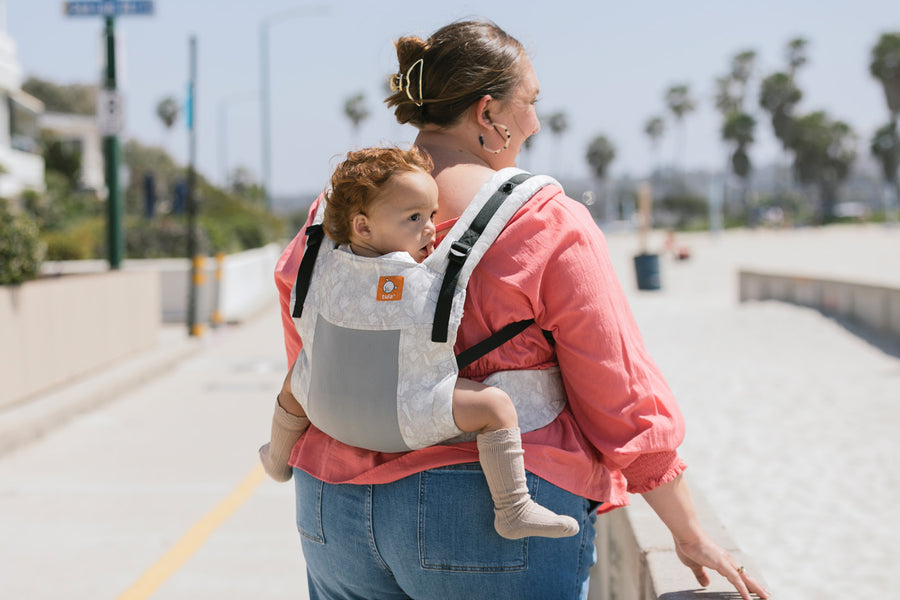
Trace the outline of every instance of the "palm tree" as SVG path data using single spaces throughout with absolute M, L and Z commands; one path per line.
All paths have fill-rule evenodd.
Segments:
M 654 116 L 647 120 L 644 127 L 644 133 L 649 137 L 653 155 L 653 160 L 654 164 L 652 169 L 651 180 L 653 179 L 660 167 L 659 162 L 659 149 L 660 141 L 665 132 L 665 123 L 662 117 Z
M 675 118 L 680 130 L 680 142 L 678 152 L 683 162 L 686 149 L 686 139 L 684 121 L 684 117 L 696 109 L 696 103 L 690 94 L 690 90 L 688 84 L 677 84 L 669 87 L 665 95 L 665 100 L 668 108 Z
M 898 140 L 896 128 L 896 124 L 892 123 L 888 123 L 877 130 L 873 136 L 871 141 L 870 148 L 872 155 L 878 159 L 882 166 L 885 181 L 896 185 L 897 171 L 900 160 L 900 147 L 898 147 Z
M 351 122 L 353 134 L 353 145 L 356 146 L 359 144 L 359 131 L 361 123 L 370 115 L 369 111 L 365 104 L 365 96 L 362 91 L 347 98 L 344 104 L 344 114 Z
M 889 110 L 892 115 L 892 120 L 896 122 L 900 109 L 900 33 L 882 34 L 876 46 L 872 50 L 872 56 L 870 66 L 870 73 L 882 83 L 884 90 Z
M 736 96 L 738 103 L 738 110 L 744 111 L 746 91 L 749 81 L 753 74 L 755 69 L 756 52 L 752 50 L 745 50 L 735 55 L 732 59 L 731 66 L 731 80 L 737 84 Z
M 886 217 L 889 221 L 894 222 L 898 221 L 898 208 L 900 208 L 900 181 L 898 181 L 898 165 L 900 165 L 900 140 L 898 136 L 896 119 L 876 130 L 871 141 L 870 148 L 871 154 L 878 159 L 882 166 L 885 186 L 884 206 Z
M 603 213 L 602 217 L 604 221 L 608 220 L 610 214 L 608 200 L 603 190 L 608 169 L 615 157 L 616 153 L 615 147 L 609 139 L 602 135 L 596 135 L 588 146 L 586 154 L 586 159 L 592 170 L 593 174 L 597 181 L 598 185 L 598 191 L 603 197 Z
M 808 62 L 806 51 L 808 41 L 803 38 L 799 37 L 790 40 L 786 48 L 786 54 L 788 66 L 788 76 L 793 80 L 798 68 Z
M 856 135 L 847 123 L 833 120 L 824 112 L 818 111 L 795 119 L 790 144 L 794 154 L 794 172 L 797 180 L 805 184 L 818 186 L 821 201 L 820 220 L 826 223 L 834 219 L 837 187 L 849 175 L 850 169 L 856 157 Z
M 774 133 L 786 149 L 790 145 L 791 127 L 793 110 L 802 98 L 802 93 L 789 74 L 778 72 L 767 77 L 761 82 L 759 102 L 761 107 L 771 115 Z
M 554 168 L 557 174 L 560 174 L 560 162 L 562 154 L 561 148 L 562 142 L 562 138 L 569 126 L 567 115 L 564 111 L 557 111 L 549 116 L 548 120 L 548 124 L 556 142 L 556 150 L 554 160 Z
M 180 112 L 180 106 L 177 100 L 172 96 L 168 96 L 159 101 L 156 108 L 156 113 L 168 131 L 175 123 Z
M 741 178 L 742 186 L 741 203 L 746 211 L 749 182 L 749 176 L 752 170 L 752 165 L 747 150 L 748 146 L 753 143 L 756 121 L 753 116 L 742 112 L 734 112 L 727 117 L 722 129 L 722 137 L 725 141 L 730 142 L 735 146 L 730 161 L 733 172 Z
M 172 96 L 167 96 L 158 102 L 156 109 L 156 113 L 162 122 L 167 134 L 177 120 L 180 112 L 180 105 L 176 98 Z
M 736 82 L 732 75 L 725 76 L 716 78 L 716 94 L 714 99 L 716 108 L 725 116 L 732 113 L 740 111 L 742 102 L 740 94 L 736 87 Z
M 802 98 L 802 93 L 788 73 L 779 72 L 771 75 L 762 80 L 760 87 L 759 103 L 761 107 L 769 113 L 775 137 L 782 143 L 784 161 L 783 170 L 783 178 L 779 178 L 779 187 L 783 187 L 785 191 L 791 187 L 790 159 L 791 139 L 793 135 L 794 121 L 793 113 L 796 106 Z
M 885 33 L 880 37 L 871 54 L 870 73 L 882 83 L 889 111 L 891 116 L 889 125 L 880 129 L 876 134 L 881 153 L 880 158 L 885 169 L 885 180 L 893 186 L 895 214 L 897 207 L 900 207 L 900 182 L 897 175 L 898 152 L 900 154 L 900 141 L 897 137 L 898 119 L 900 112 L 900 33 Z M 888 135 L 893 137 L 889 141 L 885 139 Z M 875 146 L 875 140 L 873 140 L 873 153 Z M 893 170 L 887 171 L 892 164 Z M 886 154 L 893 154 L 892 158 Z
M 728 145 L 729 167 L 742 181 L 742 190 L 740 202 L 742 210 L 746 211 L 749 176 L 752 169 L 747 148 L 754 140 L 755 118 L 745 111 L 747 89 L 755 67 L 756 52 L 752 50 L 745 50 L 732 57 L 729 75 L 716 79 L 717 89 L 715 103 L 723 118 L 723 123 L 721 132 L 722 138 Z M 723 182 L 724 204 L 727 205 L 728 182 L 727 177 Z

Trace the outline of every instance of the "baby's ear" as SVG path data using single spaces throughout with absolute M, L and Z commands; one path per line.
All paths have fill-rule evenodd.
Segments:
M 358 237 L 364 239 L 369 239 L 371 236 L 371 232 L 366 215 L 359 213 L 353 217 L 351 224 L 353 233 Z

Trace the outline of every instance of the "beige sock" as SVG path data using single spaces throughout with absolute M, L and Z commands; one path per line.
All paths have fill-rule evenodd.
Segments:
M 273 479 L 280 482 L 288 481 L 292 475 L 292 469 L 288 463 L 293 448 L 297 441 L 310 425 L 309 419 L 305 416 L 294 415 L 286 411 L 276 399 L 276 407 L 273 415 L 270 442 L 262 446 L 259 450 L 260 459 L 268 475 Z
M 485 474 L 494 504 L 495 518 L 494 526 L 499 535 L 510 540 L 529 536 L 538 536 L 554 538 L 575 535 L 580 530 L 577 521 L 571 517 L 557 514 L 533 501 L 527 488 L 524 464 L 524 452 L 521 446 L 521 436 L 518 427 L 484 433 L 477 436 L 480 463 Z

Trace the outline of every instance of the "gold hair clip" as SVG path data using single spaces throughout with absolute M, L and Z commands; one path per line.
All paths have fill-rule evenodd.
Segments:
M 420 107 L 423 105 L 422 88 L 422 74 L 425 61 L 421 58 L 410 66 L 405 75 L 400 73 L 392 75 L 390 79 L 390 90 L 393 92 L 405 92 L 410 101 Z M 418 64 L 419 68 L 419 75 L 418 79 L 419 93 L 419 97 L 418 102 L 413 98 L 410 89 L 410 76 L 413 70 Z
M 389 83 L 391 92 L 398 92 L 403 91 L 403 75 L 399 73 L 391 75 Z

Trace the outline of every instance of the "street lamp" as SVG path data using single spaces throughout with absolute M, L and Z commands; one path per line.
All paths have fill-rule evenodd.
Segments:
M 232 105 L 238 102 L 244 102 L 258 99 L 258 95 L 256 91 L 251 91 L 229 95 L 219 101 L 218 110 L 218 120 L 219 124 L 218 141 L 219 164 L 221 172 L 223 185 L 227 187 L 228 181 L 228 128 L 227 109 Z
M 261 146 L 262 150 L 261 166 L 266 206 L 269 211 L 272 207 L 271 190 L 271 151 L 269 57 L 269 27 L 275 23 L 297 17 L 322 15 L 328 13 L 328 7 L 324 5 L 309 5 L 277 13 L 263 19 L 260 24 L 260 105 L 262 140 Z

